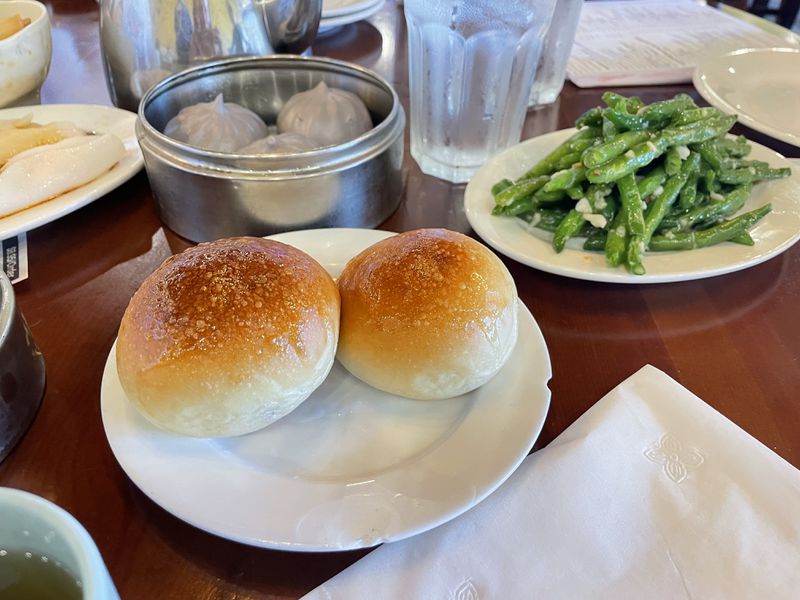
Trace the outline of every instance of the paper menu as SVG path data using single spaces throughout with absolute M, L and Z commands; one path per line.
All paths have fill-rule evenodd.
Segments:
M 790 45 L 787 41 L 752 24 L 692 0 L 618 0 L 602 2 L 584 2 L 579 24 L 566 75 L 579 87 L 664 84 L 690 82 L 695 65 L 704 57 L 750 47 L 785 47 Z

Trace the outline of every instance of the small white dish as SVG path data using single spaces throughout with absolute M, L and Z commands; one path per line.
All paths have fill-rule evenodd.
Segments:
M 800 99 L 800 48 L 765 48 L 761 49 L 744 49 L 709 58 L 700 63 L 694 72 L 693 83 L 704 99 L 717 108 L 727 113 L 738 115 L 739 121 L 751 128 L 787 143 L 800 147 L 800 111 L 797 104 Z
M 546 272 L 578 279 L 615 283 L 642 284 L 682 281 L 711 277 L 744 269 L 761 263 L 787 250 L 800 238 L 800 175 L 796 166 L 789 163 L 782 155 L 751 141 L 752 150 L 748 158 L 765 161 L 772 167 L 793 167 L 793 175 L 784 179 L 756 184 L 742 212 L 752 210 L 770 202 L 773 210 L 749 232 L 755 241 L 754 246 L 726 243 L 690 251 L 646 253 L 643 263 L 647 271 L 645 275 L 632 275 L 622 268 L 608 267 L 603 253 L 582 251 L 582 238 L 571 240 L 560 254 L 552 249 L 550 234 L 534 228 L 529 231 L 515 219 L 490 215 L 495 202 L 491 193 L 491 186 L 503 178 L 516 179 L 573 133 L 575 129 L 566 129 L 529 139 L 497 155 L 482 167 L 468 184 L 464 198 L 466 216 L 471 226 L 482 239 L 499 252 L 519 262 Z
M 364 8 L 354 12 L 349 12 L 340 16 L 334 17 L 322 17 L 319 24 L 319 30 L 321 34 L 325 35 L 338 28 L 347 25 L 369 18 L 380 11 L 383 7 L 385 0 L 379 0 L 376 2 L 372 2 Z
M 49 16 L 46 6 L 33 0 L 10 0 L 0 2 L 0 18 L 10 17 L 17 14 L 32 21 L 13 35 L 0 41 L 0 108 L 14 103 L 23 103 L 38 102 L 39 91 L 48 74 L 52 52 L 52 45 Z
M 294 551 L 336 551 L 367 547 L 412 536 L 448 521 L 480 502 L 506 480 L 528 454 L 542 428 L 549 405 L 551 368 L 545 341 L 529 310 L 519 303 L 520 336 L 510 360 L 493 380 L 472 393 L 442 401 L 409 400 L 375 390 L 353 377 L 337 362 L 324 384 L 292 413 L 261 431 L 249 435 L 223 439 L 186 438 L 160 430 L 148 422 L 127 399 L 119 383 L 113 348 L 106 364 L 101 388 L 101 411 L 106 434 L 115 457 L 133 482 L 151 499 L 178 518 L 218 536 L 255 546 Z M 281 234 L 271 237 L 309 252 L 336 277 L 352 255 L 393 233 L 360 229 L 322 229 Z
M 126 152 L 122 159 L 109 171 L 87 184 L 42 203 L 0 219 L 0 240 L 28 231 L 71 213 L 108 193 L 130 179 L 142 168 L 143 160 L 134 129 L 137 116 L 129 111 L 106 106 L 57 104 L 13 108 L 0 110 L 0 119 L 15 119 L 32 113 L 34 122 L 70 121 L 83 129 L 97 133 L 113 133 L 122 141 Z
M 322 20 L 339 17 L 358 12 L 371 8 L 377 4 L 382 4 L 384 0 L 323 0 L 321 16 Z

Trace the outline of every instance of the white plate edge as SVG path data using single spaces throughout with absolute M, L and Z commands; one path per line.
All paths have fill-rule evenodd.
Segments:
M 0 109 L 0 118 L 13 118 L 12 114 L 23 114 L 34 113 L 34 119 L 48 119 L 47 115 L 36 116 L 36 113 L 42 111 L 48 112 L 52 109 L 71 111 L 102 110 L 118 114 L 120 125 L 124 119 L 130 120 L 130 134 L 121 139 L 126 151 L 122 159 L 111 169 L 97 178 L 78 188 L 69 191 L 61 195 L 8 216 L 0 218 L 0 239 L 6 239 L 30 231 L 66 216 L 95 201 L 121 186 L 135 176 L 144 167 L 144 160 L 135 133 L 134 127 L 137 117 L 135 113 L 110 106 L 85 104 L 44 104 Z M 34 217 L 23 218 L 33 210 Z
M 771 48 L 745 48 L 736 50 L 720 55 L 709 57 L 696 66 L 693 74 L 692 83 L 702 97 L 713 106 L 728 114 L 737 114 L 739 122 L 754 130 L 796 147 L 800 147 L 800 135 L 789 133 L 776 129 L 753 118 L 747 114 L 739 113 L 707 83 L 705 73 L 710 65 L 725 58 L 744 54 L 765 53 L 777 52 L 789 54 L 800 54 L 800 49 L 789 47 L 773 47 Z
M 101 380 L 101 396 L 100 400 L 101 418 L 105 435 L 116 461 L 127 477 L 149 499 L 171 515 L 196 528 L 216 536 L 250 546 L 285 551 L 308 552 L 336 552 L 373 547 L 381 543 L 398 541 L 409 538 L 444 524 L 473 508 L 502 486 L 529 454 L 541 434 L 552 402 L 552 394 L 549 385 L 553 375 L 552 362 L 546 340 L 540 326 L 522 299 L 518 298 L 518 309 L 521 318 L 526 318 L 534 336 L 526 341 L 536 344 L 536 351 L 544 360 L 536 366 L 542 369 L 544 379 L 536 379 L 537 384 L 541 382 L 541 388 L 536 395 L 540 416 L 535 430 L 528 433 L 529 447 L 521 449 L 505 470 L 469 502 L 445 513 L 438 519 L 407 530 L 401 534 L 380 539 L 372 544 L 317 546 L 302 543 L 276 542 L 236 536 L 210 528 L 169 508 L 156 499 L 158 495 L 151 487 L 132 478 L 120 460 L 119 447 L 115 445 L 108 433 L 107 420 L 107 401 L 108 393 L 104 393 L 110 379 L 116 375 L 115 353 L 116 349 L 116 338 L 113 342 L 105 363 Z M 375 232 L 376 242 L 397 233 L 380 230 L 355 228 L 332 228 L 287 232 L 267 237 L 273 240 L 306 233 L 335 231 L 345 236 L 350 232 Z

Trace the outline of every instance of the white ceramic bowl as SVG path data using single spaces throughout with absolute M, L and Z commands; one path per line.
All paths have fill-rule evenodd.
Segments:
M 0 107 L 16 104 L 29 104 L 38 102 L 38 93 L 47 75 L 51 61 L 52 47 L 49 16 L 46 7 L 39 2 L 31 0 L 5 0 L 0 3 L 0 19 L 18 14 L 22 17 L 31 19 L 31 23 L 10 37 L 0 41 Z

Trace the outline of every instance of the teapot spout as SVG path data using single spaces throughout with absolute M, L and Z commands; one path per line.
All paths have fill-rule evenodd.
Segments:
M 301 54 L 310 47 L 316 36 L 322 11 L 322 0 L 252 0 L 253 5 L 261 15 L 271 45 L 277 53 Z

